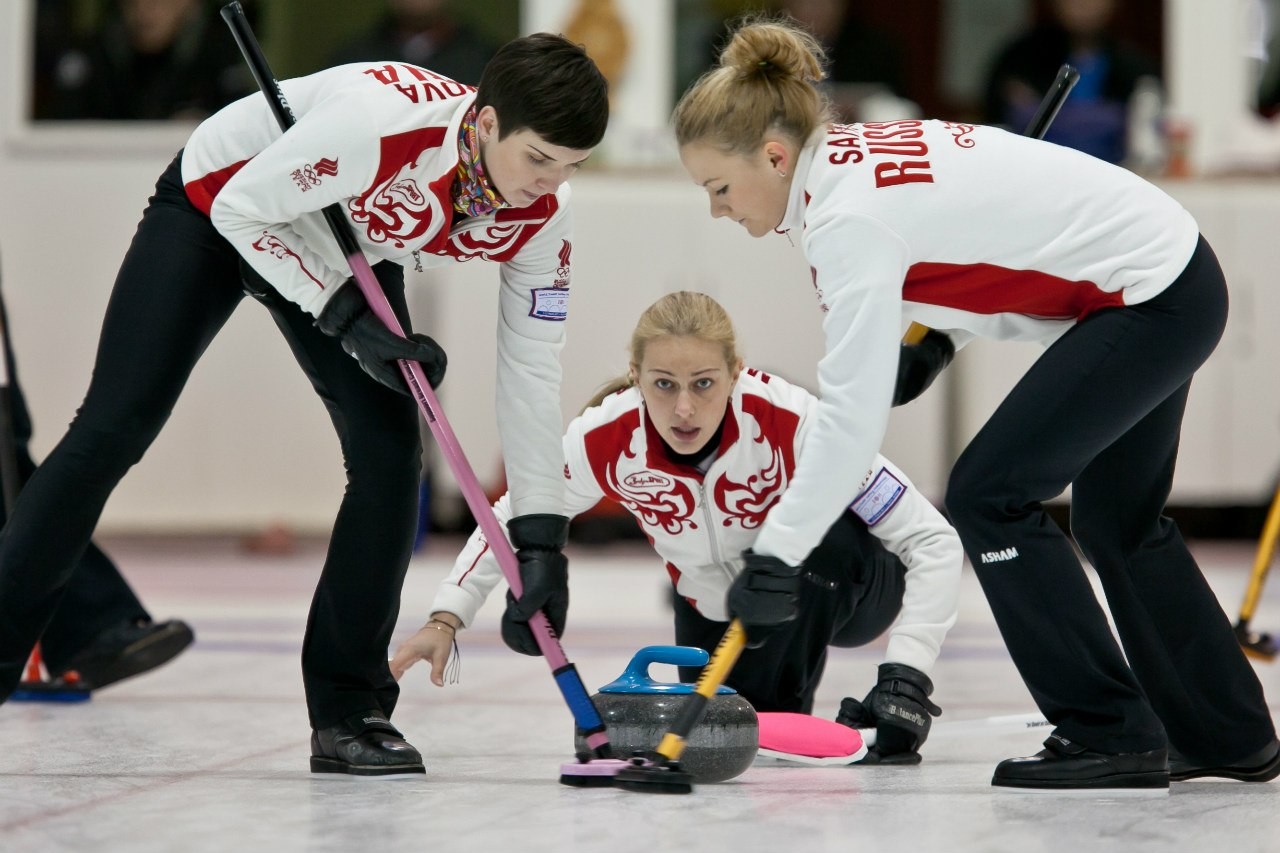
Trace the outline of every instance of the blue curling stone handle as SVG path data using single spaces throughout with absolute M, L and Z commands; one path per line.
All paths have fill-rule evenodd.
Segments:
M 696 647 L 668 645 L 656 645 L 641 648 L 634 656 L 622 674 L 614 681 L 601 687 L 599 692 L 615 694 L 652 694 L 656 693 L 689 694 L 694 692 L 695 685 L 691 683 L 676 683 L 655 681 L 649 675 L 649 667 L 656 663 L 689 667 L 700 667 L 706 664 L 710 656 L 706 650 Z M 735 690 L 721 684 L 716 695 L 736 694 Z

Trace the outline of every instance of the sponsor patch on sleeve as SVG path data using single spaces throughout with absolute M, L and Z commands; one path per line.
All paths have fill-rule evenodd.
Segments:
M 885 517 L 906 492 L 906 486 L 883 466 L 865 490 L 858 495 L 850 506 L 851 510 L 869 526 L 873 526 Z
M 566 320 L 568 311 L 569 289 L 564 287 L 531 289 L 532 303 L 529 316 L 543 320 L 560 321 Z

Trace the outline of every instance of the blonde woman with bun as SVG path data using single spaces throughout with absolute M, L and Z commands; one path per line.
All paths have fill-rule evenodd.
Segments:
M 738 26 L 715 67 L 694 84 L 675 107 L 674 128 L 683 165 L 708 198 L 710 215 L 739 224 L 753 237 L 787 234 L 809 261 L 827 347 L 818 368 L 820 404 L 791 486 L 763 522 L 744 572 L 769 582 L 800 565 L 855 495 L 857 481 L 881 445 L 891 404 L 917 395 L 957 348 L 976 338 L 1038 342 L 1044 350 L 955 462 L 945 502 L 1012 656 L 1031 694 L 1054 728 L 1040 753 L 999 763 L 992 780 L 996 786 L 1049 789 L 1098 788 L 1168 789 L 1169 782 L 1205 775 L 1266 782 L 1280 773 L 1280 746 L 1259 681 L 1241 652 L 1227 619 L 1164 507 L 1173 477 L 1180 427 L 1192 377 L 1218 344 L 1227 317 L 1227 291 L 1219 264 L 1190 214 L 1161 190 L 1127 171 L 1076 151 L 990 127 L 941 120 L 832 124 L 818 89 L 825 57 L 813 37 L 783 22 L 756 18 Z M 1116 642 L 1069 538 L 1042 505 L 1072 487 L 1072 535 L 1101 580 L 1120 641 Z M 901 331 L 909 320 L 936 330 L 930 346 L 948 355 L 898 381 Z M 743 620 L 774 618 L 777 611 L 743 601 Z
M 676 292 L 663 297 L 643 312 L 632 335 L 628 374 L 607 386 L 569 427 L 564 437 L 567 515 L 582 513 L 603 499 L 617 502 L 634 516 L 659 557 L 673 590 L 675 643 L 712 650 L 724 634 L 736 599 L 759 592 L 746 587 L 742 567 L 762 523 L 790 484 L 796 458 L 809 438 L 817 403 L 813 395 L 779 377 L 743 366 L 730 317 L 713 298 L 698 292 Z M 862 763 L 909 765 L 921 762 L 919 751 L 936 713 L 929 677 L 945 635 L 955 620 L 963 554 L 953 529 L 896 465 L 877 455 L 852 486 L 854 496 L 801 567 L 777 583 L 793 591 L 779 602 L 791 611 L 788 621 L 748 628 L 748 646 L 726 680 L 759 711 L 811 712 L 829 647 L 858 647 L 888 633 L 880 674 L 911 674 L 910 695 L 891 695 L 875 688 L 862 699 L 844 698 L 839 715 L 848 725 L 877 729 L 876 747 Z M 472 624 L 481 605 L 501 580 L 501 571 L 478 530 L 462 550 L 449 577 L 439 586 L 428 623 L 397 650 L 390 665 L 397 679 L 418 660 L 430 661 L 432 682 L 443 685 L 454 636 L 439 624 L 456 629 Z M 504 620 L 502 637 L 513 650 L 540 655 L 532 635 Z M 500 521 L 512 516 L 505 496 L 494 507 Z M 700 670 L 684 668 L 681 677 L 693 682 Z

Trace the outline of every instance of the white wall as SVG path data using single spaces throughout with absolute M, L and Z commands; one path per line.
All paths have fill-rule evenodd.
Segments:
M 264 311 L 246 302 L 197 369 L 168 426 L 142 464 L 129 474 L 110 503 L 103 525 L 108 528 L 252 527 L 271 519 L 316 525 L 334 513 L 343 481 L 335 459 L 337 447 L 323 409 Z M 116 271 L 151 187 L 172 154 L 141 153 L 110 156 L 16 153 L 10 150 L 0 157 L 0 185 L 5 203 L 0 208 L 0 262 L 19 374 L 35 421 L 34 456 L 41 459 L 68 424 L 87 387 L 100 322 Z
M 746 240 L 737 225 L 710 220 L 705 209 L 705 195 L 682 176 L 670 174 L 629 177 L 586 174 L 573 180 L 576 230 L 569 338 L 562 357 L 565 373 L 563 408 L 567 421 L 602 383 L 626 371 L 628 339 L 640 312 L 666 291 L 685 289 L 700 290 L 715 296 L 733 316 L 747 364 L 776 372 L 816 390 L 816 364 L 822 353 L 821 316 L 803 254 L 784 237 Z M 479 475 L 497 467 L 497 439 L 492 410 L 493 338 L 488 332 L 494 320 L 496 300 L 492 269 L 470 263 L 445 270 L 427 297 L 435 306 L 416 312 L 450 354 L 450 374 L 442 388 L 441 401 Z M 940 495 L 942 484 L 942 398 L 933 394 L 896 414 L 887 450 L 925 488 Z
M 0 266 L 20 371 L 36 424 L 34 455 L 43 457 L 72 417 L 88 383 L 98 327 L 116 270 L 153 183 L 185 135 L 184 129 L 82 129 L 65 134 L 32 133 L 19 122 L 23 52 L 5 50 L 0 110 L 5 119 L 0 158 Z M 566 421 L 598 385 L 625 367 L 625 342 L 638 312 L 661 293 L 676 288 L 704 289 L 723 301 L 736 318 L 749 362 L 813 386 L 814 365 L 821 352 L 820 318 L 801 254 L 783 238 L 749 241 L 732 226 L 706 217 L 704 196 L 675 171 L 627 175 L 587 173 L 574 180 L 578 229 L 569 344 L 564 352 Z M 142 463 L 128 475 L 106 509 L 104 530 L 249 530 L 279 519 L 307 530 L 326 531 L 341 495 L 342 479 L 335 439 L 324 412 L 264 311 L 247 300 L 198 367 L 169 425 Z M 1168 184 L 1167 188 L 1189 206 L 1220 253 L 1232 281 L 1234 306 L 1228 337 L 1194 386 L 1175 501 L 1265 501 L 1280 463 L 1280 412 L 1275 375 L 1280 353 L 1270 329 L 1280 314 L 1273 270 L 1280 269 L 1280 247 L 1273 235 L 1280 208 L 1280 183 L 1262 180 Z M 433 279 L 411 275 L 416 326 L 438 337 L 450 354 L 450 374 L 440 394 L 446 413 L 482 482 L 496 482 L 499 463 L 493 408 L 494 268 L 478 263 L 458 266 Z M 934 497 L 941 495 L 948 447 L 964 443 L 1035 353 L 1033 349 L 976 345 L 966 350 L 940 388 L 895 414 L 886 451 Z M 0 35 L 27 31 L 24 3 L 0 3 Z M 959 405 L 949 411 L 945 386 L 955 382 Z M 442 492 L 453 492 L 448 472 L 437 472 Z

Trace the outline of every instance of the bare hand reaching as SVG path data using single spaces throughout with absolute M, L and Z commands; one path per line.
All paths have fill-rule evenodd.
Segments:
M 444 686 L 446 666 L 454 648 L 454 638 L 457 628 L 452 619 L 447 620 L 434 617 L 397 648 L 389 663 L 391 674 L 399 682 L 407 670 L 419 661 L 429 661 L 431 666 L 430 681 L 437 686 Z

